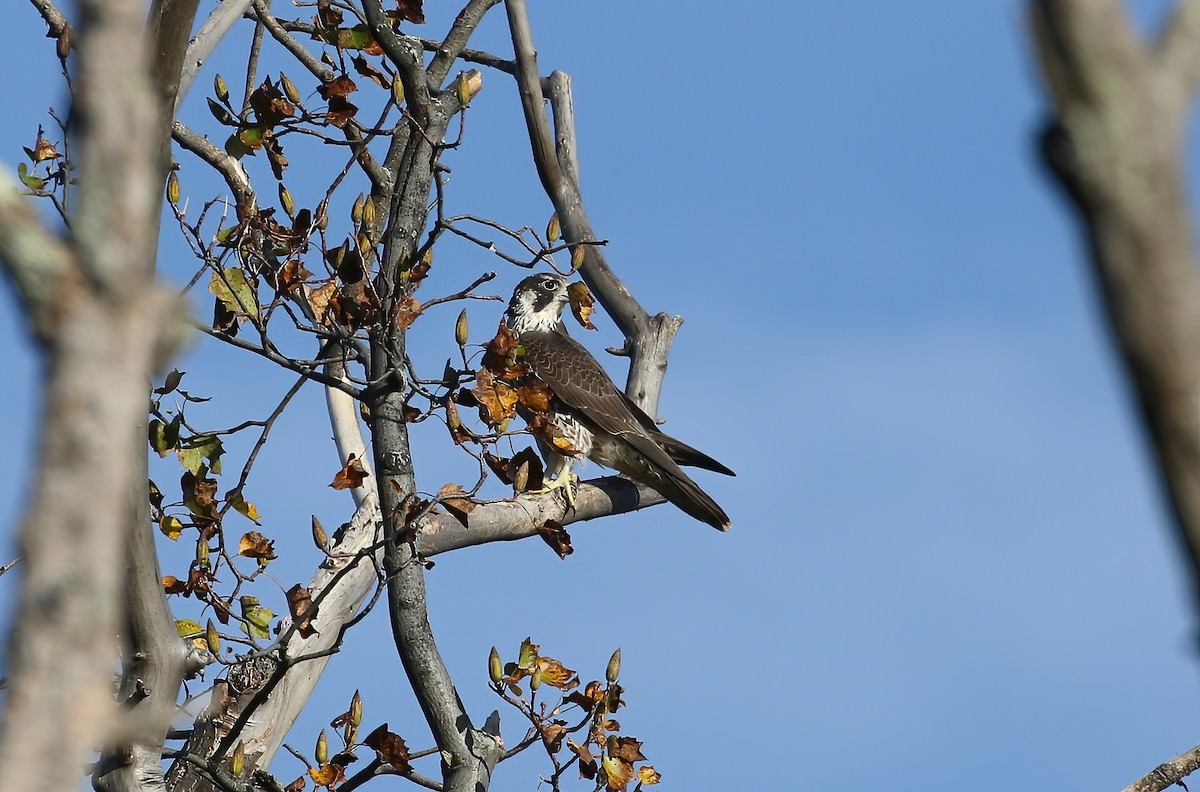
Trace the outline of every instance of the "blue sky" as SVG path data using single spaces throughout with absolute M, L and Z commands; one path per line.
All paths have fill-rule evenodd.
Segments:
M 576 553 L 562 562 L 536 542 L 468 550 L 442 558 L 429 576 L 433 626 L 468 707 L 480 718 L 494 707 L 484 663 L 493 643 L 508 657 L 527 634 L 587 679 L 600 676 L 611 649 L 623 646 L 628 707 L 619 717 L 673 790 L 722 789 L 781 784 L 803 790 L 855 782 L 888 789 L 1118 788 L 1197 742 L 1195 619 L 1145 442 L 1097 303 L 1074 221 L 1037 166 L 1032 139 L 1044 109 L 1018 3 L 840 2 L 725 4 L 530 2 L 541 67 L 573 74 L 585 198 L 612 265 L 649 310 L 684 314 L 661 404 L 668 430 L 730 465 L 739 478 L 697 475 L 735 522 L 723 536 L 667 506 L 573 529 Z M 333 527 L 350 516 L 349 500 L 325 488 L 336 466 L 318 391 L 305 391 L 264 455 L 249 494 L 264 512 L 264 533 L 302 548 L 271 566 L 285 586 L 307 578 L 309 513 Z M 487 73 L 461 149 L 448 156 L 455 209 L 541 228 L 551 211 L 537 184 L 511 79 Z M 291 741 L 303 750 L 361 687 L 368 725 L 387 720 L 418 748 L 428 744 L 379 611 L 352 632 Z M 56 61 L 35 12 L 18 6 L 8 15 L 10 92 L 0 135 L 0 160 L 14 167 L 54 98 Z M 239 400 L 258 418 L 291 383 L 256 361 L 200 341 L 179 361 L 193 390 L 216 398 L 204 414 L 216 422 Z M 9 418 L 10 453 L 0 458 L 0 523 L 10 549 L 32 453 L 37 371 L 26 345 L 11 345 L 0 408 Z M 437 433 L 418 433 L 419 484 L 430 491 L 470 474 Z M 415 325 L 412 343 L 440 373 L 458 306 L 444 306 Z M 462 246 L 439 255 L 430 287 L 459 286 L 498 263 Z M 498 770 L 494 789 L 531 789 L 545 763 L 524 758 Z M 499 314 L 498 302 L 470 305 L 474 340 L 485 341 Z M 508 53 L 499 8 L 475 44 Z M 168 230 L 161 269 L 178 280 L 186 255 Z M 207 185 L 198 165 L 182 156 L 184 193 Z M 185 112 L 204 126 L 205 70 Z M 0 328 L 22 333 L 8 294 L 0 304 Z M 593 349 L 619 342 L 610 322 L 601 317 Z M 506 294 L 522 273 L 500 268 L 494 291 Z M 287 781 L 302 769 L 285 754 L 274 768 Z M 510 744 L 523 733 L 511 712 L 502 712 Z M 241 63 L 235 39 L 213 61 Z M 293 154 L 292 191 L 309 188 Z M 12 601 L 10 575 L 0 581 L 0 601 Z M 1147 23 L 1164 4 L 1140 5 Z M 621 361 L 603 356 L 620 382 Z

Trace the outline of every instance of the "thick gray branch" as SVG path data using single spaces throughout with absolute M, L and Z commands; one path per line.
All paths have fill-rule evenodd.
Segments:
M 0 760 L 6 785 L 30 791 L 76 788 L 85 758 L 114 734 L 111 674 L 122 607 L 129 494 L 135 487 L 134 454 L 145 454 L 145 438 L 138 430 L 145 417 L 146 385 L 160 350 L 160 333 L 178 307 L 176 301 L 159 290 L 153 279 L 154 237 L 160 200 L 162 136 L 143 34 L 144 4 L 138 0 L 82 0 L 76 83 L 80 91 L 73 106 L 80 199 L 72 230 L 70 266 L 48 285 L 57 313 L 53 326 L 44 328 L 46 372 L 38 463 L 21 531 L 24 576 L 8 646 L 9 689 L 0 734 Z M 28 262 L 9 260 L 10 271 L 29 267 Z
M 472 0 L 460 12 L 447 35 L 437 48 L 428 70 L 430 83 L 440 87 L 454 63 L 462 53 L 466 44 L 487 11 L 498 4 L 501 0 Z
M 56 287 L 72 268 L 72 251 L 42 225 L 15 183 L 6 172 L 0 172 L 0 260 L 21 297 L 22 303 L 29 317 L 32 331 L 38 339 L 46 340 L 52 336 L 56 317 Z
M 233 26 L 246 12 L 250 6 L 250 0 L 222 0 L 210 13 L 188 45 L 182 68 L 175 105 L 176 112 L 187 94 L 200 69 L 218 44 Z
M 1182 785 L 1181 780 L 1200 768 L 1200 746 L 1196 746 L 1182 755 L 1160 765 L 1146 775 L 1126 787 L 1122 792 L 1160 792 L 1178 784 Z
M 468 527 L 464 527 L 456 518 L 447 514 L 432 515 L 422 520 L 418 544 L 422 555 L 431 556 L 461 548 L 501 541 L 515 541 L 535 536 L 548 519 L 564 525 L 630 512 L 665 502 L 663 496 L 646 487 L 617 475 L 581 482 L 574 509 L 568 509 L 559 494 L 528 495 L 512 500 L 499 501 L 478 506 L 468 515 Z
M 666 370 L 669 347 L 683 319 L 662 314 L 651 317 L 611 270 L 600 248 L 592 243 L 598 241 L 584 208 L 578 177 L 578 167 L 569 79 L 564 74 L 552 75 L 550 82 L 555 108 L 556 134 L 552 137 L 544 106 L 544 98 L 528 16 L 524 0 L 505 0 L 517 67 L 516 76 L 535 163 L 544 187 L 557 213 L 565 240 L 572 245 L 586 245 L 581 274 L 603 307 L 625 336 L 630 362 L 626 393 L 651 416 L 656 415 L 659 395 Z
M 103 752 L 95 780 L 98 787 L 111 792 L 139 792 L 165 788 L 161 759 L 164 735 L 171 722 L 184 672 L 186 644 L 179 638 L 163 591 L 145 484 L 148 478 L 146 447 L 139 442 L 131 458 L 133 466 L 126 527 L 125 613 L 122 680 L 117 699 L 125 703 L 128 725 L 120 740 L 121 747 Z M 185 47 L 196 14 L 197 0 L 155 0 L 151 4 L 148 25 L 157 122 L 152 131 L 156 139 L 149 178 L 156 191 L 155 208 L 161 203 L 161 191 L 170 158 L 171 137 L 170 132 Z M 157 248 L 157 211 L 146 234 L 146 246 L 153 252 Z M 144 267 L 153 275 L 155 257 L 152 252 Z M 145 437 L 145 417 L 135 431 Z M 142 381 L 143 394 L 148 383 Z
M 1182 179 L 1181 138 L 1191 96 L 1179 90 L 1179 76 L 1163 68 L 1136 35 L 1117 0 L 1044 0 L 1031 4 L 1032 31 L 1053 106 L 1042 140 L 1047 163 L 1073 202 L 1086 229 L 1095 272 L 1116 338 L 1132 378 L 1171 498 L 1180 537 L 1193 567 L 1193 584 L 1200 580 L 1200 377 L 1200 288 L 1191 213 Z M 1188 32 L 1196 25 L 1194 10 L 1181 9 L 1172 26 Z M 1167 52 L 1176 48 L 1168 34 Z
M 1187 100 L 1200 84 L 1200 3 L 1196 0 L 1180 0 L 1164 31 L 1159 44 L 1159 56 L 1161 67 L 1174 82 L 1182 99 Z

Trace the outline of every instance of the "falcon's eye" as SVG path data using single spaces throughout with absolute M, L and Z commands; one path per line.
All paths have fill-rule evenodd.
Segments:
M 547 291 L 553 291 L 556 289 L 557 285 L 556 281 L 549 279 L 542 281 L 542 288 Z

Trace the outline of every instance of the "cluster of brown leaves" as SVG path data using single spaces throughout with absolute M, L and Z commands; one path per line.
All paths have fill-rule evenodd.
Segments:
M 242 632 L 254 638 L 269 639 L 274 613 L 249 594 L 236 595 L 241 583 L 255 579 L 276 557 L 274 541 L 258 529 L 246 531 L 235 542 L 227 538 L 225 515 L 233 511 L 258 524 L 262 516 L 254 504 L 246 500 L 239 485 L 220 496 L 218 492 L 224 446 L 218 433 L 184 434 L 191 430 L 183 415 L 188 404 L 207 401 L 180 388 L 185 373 L 173 369 L 166 377 L 163 385 L 155 389 L 148 438 L 151 447 L 163 457 L 173 453 L 184 469 L 179 480 L 179 500 L 170 504 L 158 485 L 150 481 L 151 515 L 162 533 L 174 542 L 181 539 L 185 531 L 195 531 L 195 553 L 184 576 L 166 574 L 161 579 L 165 594 L 197 599 L 222 626 L 236 621 Z M 296 589 L 289 593 L 289 608 L 303 631 L 312 629 L 308 622 L 316 616 L 316 608 L 308 608 Z M 219 573 L 225 567 L 232 567 L 238 582 L 231 594 L 218 591 Z M 210 620 L 209 635 L 197 640 L 216 652 L 221 640 Z M 166 417 L 162 401 L 172 394 L 183 398 L 175 407 L 175 417 Z M 236 556 L 257 562 L 253 572 L 231 566 Z M 182 634 L 192 622 L 184 618 L 177 623 Z
M 247 97 L 253 118 L 245 120 L 239 117 L 239 111 L 231 104 L 228 90 L 221 75 L 217 75 L 214 80 L 215 98 L 207 99 L 210 112 L 219 123 L 235 128 L 225 143 L 226 152 L 236 158 L 254 154 L 260 150 L 265 152 L 275 178 L 280 180 L 288 164 L 276 132 L 276 127 L 296 117 L 300 96 L 282 74 L 278 84 L 269 77 Z
M 529 367 L 522 359 L 524 351 L 513 331 L 501 322 L 494 338 L 487 342 L 480 369 L 476 374 L 476 385 L 465 394 L 460 393 L 459 402 L 477 405 L 481 421 L 492 428 L 501 428 L 520 411 L 530 432 L 553 446 L 561 455 L 580 456 L 580 452 L 571 445 L 554 424 L 550 411 L 555 397 L 553 391 L 541 380 L 531 375 Z
M 617 682 L 620 669 L 620 650 L 615 651 L 605 674 L 607 684 L 592 680 L 580 691 L 578 676 L 557 660 L 540 654 L 539 647 L 528 638 L 522 642 L 517 661 L 501 664 L 498 652 L 493 648 L 489 662 L 489 674 L 494 690 L 526 716 L 555 765 L 556 776 L 572 763 L 577 763 L 580 778 L 593 780 L 610 792 L 623 792 L 635 779 L 640 786 L 656 785 L 662 777 L 651 765 L 634 766 L 647 760 L 641 751 L 642 743 L 634 737 L 619 735 L 620 724 L 610 716 L 626 703 L 622 700 L 623 688 Z M 555 706 L 534 708 L 532 695 L 543 683 L 562 691 L 560 701 Z M 583 716 L 575 725 L 560 716 L 570 711 L 572 704 Z M 521 682 L 528 679 L 532 696 L 524 698 Z M 565 761 L 559 756 L 565 746 L 568 752 Z M 583 736 L 578 743 L 572 735 Z
M 55 145 L 44 137 L 44 128 L 39 125 L 34 148 L 22 147 L 34 168 L 32 172 L 25 162 L 18 163 L 18 177 L 25 186 L 36 194 L 47 194 L 47 187 L 60 187 L 66 183 L 67 173 L 65 164 L 59 162 L 62 158 Z M 38 176 L 36 172 L 40 164 L 46 167 L 45 175 Z
M 403 738 L 390 730 L 386 722 L 381 724 L 359 742 L 358 731 L 363 719 L 363 704 L 360 692 L 356 690 L 346 711 L 333 718 L 329 724 L 343 743 L 343 749 L 330 756 L 329 738 L 323 728 L 315 742 L 313 763 L 306 760 L 307 772 L 285 787 L 288 792 L 297 792 L 304 788 L 306 777 L 312 780 L 315 786 L 333 789 L 346 779 L 346 769 L 358 759 L 357 751 L 364 747 L 373 751 L 378 762 L 388 766 L 398 775 L 407 775 L 412 772 L 411 754 Z

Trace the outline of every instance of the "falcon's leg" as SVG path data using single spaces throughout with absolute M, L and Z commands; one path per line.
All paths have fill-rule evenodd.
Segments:
M 573 509 L 575 505 L 575 498 L 578 488 L 579 476 L 571 471 L 573 460 L 569 457 L 557 453 L 551 450 L 539 440 L 538 444 L 543 452 L 543 456 L 546 461 L 546 468 L 543 475 L 543 486 L 541 490 L 530 491 L 534 494 L 542 494 L 561 489 L 564 499 L 569 507 Z

